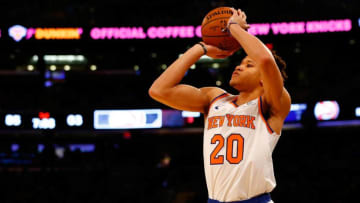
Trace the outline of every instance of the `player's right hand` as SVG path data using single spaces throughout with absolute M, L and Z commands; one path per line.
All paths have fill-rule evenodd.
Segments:
M 231 8 L 233 14 L 228 21 L 227 29 L 228 28 L 229 30 L 229 26 L 234 23 L 240 25 L 244 30 L 248 30 L 250 27 L 249 23 L 248 25 L 246 20 L 247 18 L 245 12 L 240 9 L 237 10 L 233 8 Z
M 204 44 L 207 50 L 207 54 L 206 55 L 212 58 L 219 59 L 221 59 L 226 58 L 230 56 L 238 50 L 233 50 L 229 51 L 227 50 L 223 50 L 215 46 L 207 44 L 203 42 L 200 43 Z

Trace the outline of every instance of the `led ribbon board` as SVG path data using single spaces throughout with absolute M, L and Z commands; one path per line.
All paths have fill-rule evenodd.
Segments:
M 145 109 L 141 110 L 94 110 L 94 129 L 131 129 L 152 128 L 162 128 L 162 113 L 160 109 Z
M 116 39 L 147 39 L 145 38 L 154 39 L 181 38 L 201 38 L 201 26 L 152 26 L 146 29 L 143 27 L 95 27 L 90 30 L 90 37 L 95 40 Z M 349 32 L 352 28 L 352 21 L 349 19 L 336 19 L 332 20 L 305 21 L 291 22 L 258 23 L 251 24 L 248 32 L 254 35 L 271 35 L 269 34 L 278 35 L 301 34 L 323 33 L 330 32 Z
M 11 26 L 8 30 L 9 36 L 12 38 L 17 42 L 21 41 L 24 37 L 27 41 L 28 40 L 34 37 L 37 40 L 76 40 L 81 39 L 81 37 L 83 33 L 83 29 L 79 27 L 75 28 L 27 28 L 23 26 L 19 25 L 13 25 L 15 26 Z
M 291 104 L 291 108 L 289 113 L 285 120 L 285 122 L 297 122 L 301 121 L 302 115 L 305 112 L 307 108 L 307 104 L 303 104 L 303 103 L 301 104 Z
M 278 35 L 301 34 L 321 33 L 330 32 L 346 32 L 351 31 L 352 27 L 352 21 L 349 19 L 342 19 L 338 20 L 331 20 L 309 21 L 290 22 L 268 23 L 250 24 L 251 27 L 249 28 L 248 32 L 254 35 L 269 35 L 271 30 L 271 34 Z

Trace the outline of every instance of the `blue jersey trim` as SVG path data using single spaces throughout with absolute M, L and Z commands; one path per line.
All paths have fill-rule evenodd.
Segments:
M 271 197 L 269 193 L 266 193 L 261 195 L 245 200 L 236 201 L 226 202 L 222 202 L 217 200 L 209 199 L 208 198 L 208 203 L 269 203 L 267 202 L 271 201 Z

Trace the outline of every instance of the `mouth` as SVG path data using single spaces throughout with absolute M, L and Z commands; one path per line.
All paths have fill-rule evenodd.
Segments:
M 233 72 L 232 77 L 239 75 L 239 73 L 237 72 Z

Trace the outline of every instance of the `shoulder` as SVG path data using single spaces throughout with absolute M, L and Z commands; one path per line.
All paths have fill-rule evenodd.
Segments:
M 223 96 L 224 95 L 229 95 L 226 91 L 220 88 L 216 87 L 202 87 L 204 88 L 200 88 L 200 91 L 204 93 L 207 96 L 208 100 L 208 104 L 204 112 L 205 117 L 207 117 L 208 111 L 212 103 L 218 98 Z
M 208 98 L 209 104 L 217 97 L 225 93 L 227 93 L 226 91 L 220 88 L 216 87 L 202 87 L 204 88 L 200 88 L 200 91 L 205 94 Z

